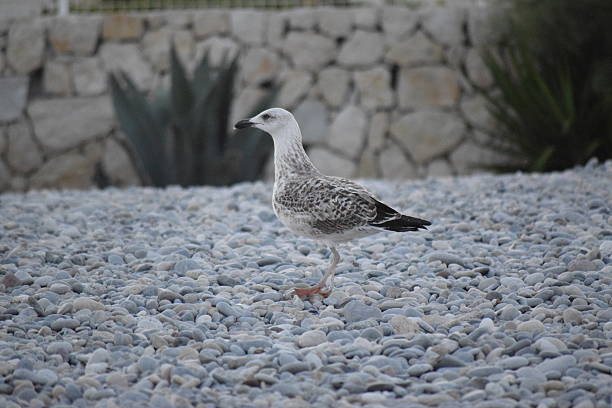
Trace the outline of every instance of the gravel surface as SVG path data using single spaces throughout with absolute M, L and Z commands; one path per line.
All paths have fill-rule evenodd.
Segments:
M 82 192 L 38 192 L 0 195 L 0 406 L 153 407 L 421 407 L 610 407 L 612 396 L 612 162 L 555 174 L 464 177 L 410 182 L 368 182 L 368 186 L 391 206 L 435 222 L 427 233 L 382 233 L 341 248 L 342 259 L 332 296 L 304 301 L 290 295 L 292 285 L 317 282 L 328 262 L 329 251 L 292 234 L 277 221 L 270 207 L 271 184 L 243 184 L 228 188 L 153 189 L 143 188 Z

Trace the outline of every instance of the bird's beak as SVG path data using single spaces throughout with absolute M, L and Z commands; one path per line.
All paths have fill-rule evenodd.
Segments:
M 235 129 L 242 129 L 250 127 L 256 124 L 248 119 L 244 119 L 237 122 L 234 126 Z

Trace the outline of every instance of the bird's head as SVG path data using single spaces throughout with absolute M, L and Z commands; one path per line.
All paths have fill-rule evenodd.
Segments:
M 240 120 L 233 126 L 237 129 L 242 129 L 251 127 L 259 129 L 273 136 L 283 132 L 297 125 L 293 116 L 290 112 L 281 108 L 270 108 L 249 119 Z

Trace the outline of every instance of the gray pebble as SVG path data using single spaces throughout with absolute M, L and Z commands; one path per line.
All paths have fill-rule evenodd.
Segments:
M 576 363 L 576 358 L 571 355 L 565 355 L 554 358 L 548 359 L 543 361 L 536 366 L 536 369 L 545 374 L 550 371 L 557 371 L 563 374 L 569 368 L 573 367 Z
M 482 367 L 476 367 L 471 369 L 467 371 L 466 375 L 470 377 L 488 377 L 494 374 L 498 374 L 504 371 L 500 367 L 492 366 L 484 366 Z
M 222 301 L 223 302 L 218 302 L 216 306 L 220 313 L 221 313 L 226 316 L 230 316 L 239 317 L 242 315 L 226 302 Z
M 158 361 L 152 357 L 148 356 L 143 356 L 139 358 L 138 363 L 138 367 L 140 371 L 144 373 L 148 373 L 153 371 L 157 368 L 158 364 Z
M 433 367 L 429 364 L 413 364 L 415 365 L 411 365 L 408 369 L 406 373 L 412 376 L 419 376 L 423 374 L 432 370 L 433 370 Z
M 519 356 L 514 356 L 516 357 L 510 357 L 500 360 L 497 364 L 504 369 L 509 369 L 513 370 L 529 365 L 529 361 L 527 358 Z
M 444 252 L 433 252 L 428 255 L 428 261 L 439 261 L 447 265 L 456 264 L 460 266 L 465 266 L 465 261 L 461 257 L 451 254 Z
M 347 323 L 359 322 L 370 319 L 375 319 L 377 320 L 382 318 L 382 313 L 379 308 L 373 306 L 369 306 L 362 302 L 357 300 L 352 300 L 343 308 L 342 313 Z
M 54 320 L 51 324 L 51 328 L 54 330 L 58 331 L 66 328 L 70 329 L 74 329 L 80 326 L 80 324 L 78 320 L 71 318 L 61 318 Z

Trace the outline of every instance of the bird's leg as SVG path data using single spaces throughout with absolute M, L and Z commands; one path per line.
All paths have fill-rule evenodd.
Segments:
M 340 259 L 339 253 L 334 246 L 329 246 L 332 253 L 332 257 L 330 265 L 328 269 L 319 283 L 311 287 L 307 288 L 294 288 L 294 294 L 301 297 L 306 296 L 312 295 L 318 293 L 325 297 L 329 296 L 329 295 L 333 289 L 333 281 L 336 267 Z M 328 279 L 330 279 L 329 291 L 323 291 L 324 288 L 326 288 L 326 284 Z

